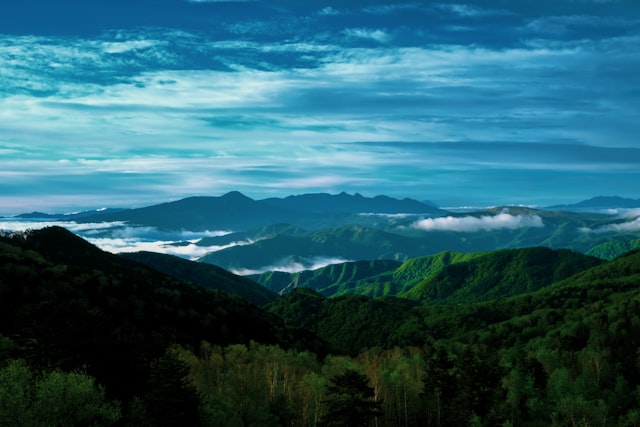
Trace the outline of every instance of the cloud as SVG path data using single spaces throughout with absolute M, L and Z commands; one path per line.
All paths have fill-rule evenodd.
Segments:
M 409 10 L 412 11 L 416 10 L 420 10 L 424 7 L 419 3 L 397 3 L 399 4 L 377 5 L 364 7 L 364 11 L 368 13 L 384 15 L 394 13 L 400 11 L 405 11 Z
M 222 236 L 231 233 L 227 231 L 210 231 L 196 232 L 190 231 L 168 232 L 157 229 L 153 227 L 131 226 L 124 222 L 78 223 L 71 221 L 30 220 L 14 218 L 0 218 L 0 230 L 16 232 L 39 229 L 54 226 L 63 227 L 105 251 L 113 253 L 148 251 L 178 256 L 192 260 L 195 260 L 209 253 L 235 246 L 251 244 L 251 241 L 240 241 L 232 242 L 226 245 L 212 246 L 203 246 L 198 244 L 202 238 L 207 237 Z
M 512 230 L 531 227 L 538 228 L 545 227 L 541 217 L 537 215 L 512 215 L 506 212 L 503 212 L 497 215 L 469 216 L 456 217 L 450 216 L 435 218 L 429 218 L 417 221 L 413 225 L 414 228 L 429 231 L 475 232 L 485 231 Z
M 640 217 L 633 217 L 638 215 L 638 210 L 630 210 L 620 215 L 622 218 L 633 218 L 624 222 L 607 224 L 605 225 L 593 228 L 587 227 L 580 228 L 580 231 L 587 233 L 631 233 L 640 232 Z
M 444 11 L 459 17 L 466 18 L 486 17 L 491 16 L 511 15 L 512 11 L 504 10 L 481 8 L 473 5 L 457 3 L 437 3 L 433 6 L 438 10 Z
M 341 12 L 330 6 L 329 6 L 322 8 L 318 13 L 319 15 L 324 16 L 332 16 L 339 15 L 342 13 Z
M 245 275 L 259 274 L 270 271 L 276 271 L 290 273 L 295 273 L 307 270 L 314 270 L 325 267 L 329 265 L 350 262 L 353 260 L 334 257 L 321 257 L 303 258 L 296 256 L 292 256 L 283 259 L 269 266 L 266 266 L 253 269 L 243 268 L 238 268 L 230 270 L 235 274 L 247 276 Z
M 368 216 L 385 218 L 390 219 L 404 219 L 414 217 L 424 216 L 423 214 L 405 213 L 397 213 L 393 214 L 385 213 L 358 213 L 359 216 Z
M 386 43 L 392 38 L 386 31 L 378 29 L 356 28 L 351 29 L 346 29 L 345 34 L 349 37 L 356 38 L 373 40 L 380 43 Z

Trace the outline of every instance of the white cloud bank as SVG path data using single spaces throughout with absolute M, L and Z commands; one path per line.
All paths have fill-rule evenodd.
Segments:
M 589 233 L 605 233 L 610 232 L 627 233 L 640 232 L 640 217 L 633 219 L 635 220 L 619 223 L 609 224 L 594 228 L 585 227 L 580 229 L 582 232 Z
M 305 258 L 301 259 L 297 257 L 289 257 L 283 259 L 280 261 L 269 266 L 265 266 L 254 269 L 244 268 L 232 269 L 231 272 L 238 275 L 247 276 L 245 275 L 259 274 L 270 271 L 274 271 L 290 273 L 295 273 L 306 270 L 314 270 L 334 264 L 339 264 L 352 261 L 352 260 L 333 257 L 321 257 Z
M 529 227 L 542 228 L 544 224 L 541 217 L 537 215 L 513 215 L 505 212 L 495 215 L 484 215 L 479 217 L 473 216 L 464 216 L 460 217 L 450 216 L 435 218 L 429 218 L 417 221 L 413 225 L 414 228 L 429 231 L 477 232 L 482 231 L 512 230 Z
M 55 226 L 63 227 L 76 234 L 102 250 L 113 253 L 146 251 L 167 254 L 177 256 L 191 260 L 196 260 L 204 255 L 234 246 L 251 244 L 253 241 L 236 241 L 225 245 L 209 246 L 199 245 L 200 240 L 205 237 L 213 237 L 227 235 L 230 231 L 209 231 L 195 232 L 191 231 L 165 232 L 152 227 L 132 226 L 120 221 L 96 223 L 77 223 L 73 221 L 51 221 L 23 220 L 16 218 L 0 218 L 0 230 L 7 232 L 21 232 Z

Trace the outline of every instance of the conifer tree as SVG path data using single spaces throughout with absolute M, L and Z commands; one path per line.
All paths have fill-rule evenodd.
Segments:
M 326 426 L 347 426 L 352 427 L 373 425 L 375 418 L 381 414 L 381 401 L 374 401 L 374 392 L 373 388 L 369 386 L 367 376 L 353 369 L 347 369 L 345 372 L 330 379 L 327 389 L 328 399 L 324 402 L 328 410 L 322 420 L 321 425 Z
M 161 357 L 152 362 L 149 383 L 149 392 L 146 399 L 148 414 L 154 426 L 197 426 L 199 422 L 199 398 L 195 389 L 188 380 L 189 368 L 187 364 L 179 358 L 174 351 L 169 350 Z

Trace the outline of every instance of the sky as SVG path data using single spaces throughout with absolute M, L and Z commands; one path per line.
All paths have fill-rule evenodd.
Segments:
M 640 199 L 640 3 L 636 0 L 473 0 L 456 2 L 323 0 L 237 1 L 205 0 L 13 0 L 0 3 L 0 215 L 39 211 L 62 212 L 103 207 L 139 207 L 195 195 L 217 196 L 236 190 L 256 199 L 319 192 L 410 197 L 444 206 L 547 205 L 576 202 L 603 194 Z

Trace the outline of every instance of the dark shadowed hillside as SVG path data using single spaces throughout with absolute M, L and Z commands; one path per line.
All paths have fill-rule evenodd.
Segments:
M 259 306 L 272 302 L 276 298 L 277 294 L 249 279 L 235 275 L 223 269 L 213 265 L 186 260 L 179 257 L 151 252 L 137 252 L 120 254 L 124 258 L 138 262 L 180 280 L 198 285 L 208 289 L 214 289 L 238 296 Z
M 83 367 L 116 394 L 129 396 L 144 391 L 149 359 L 161 356 L 169 345 L 176 344 L 197 347 L 204 340 L 222 345 L 255 341 L 288 347 L 301 345 L 305 348 L 321 349 L 320 342 L 308 334 L 286 328 L 280 319 L 237 297 L 215 290 L 209 290 L 180 281 L 136 262 L 102 251 L 62 228 L 53 227 L 10 238 L 0 238 L 0 335 L 14 340 L 18 347 L 15 354 L 39 366 L 51 366 L 72 369 Z

